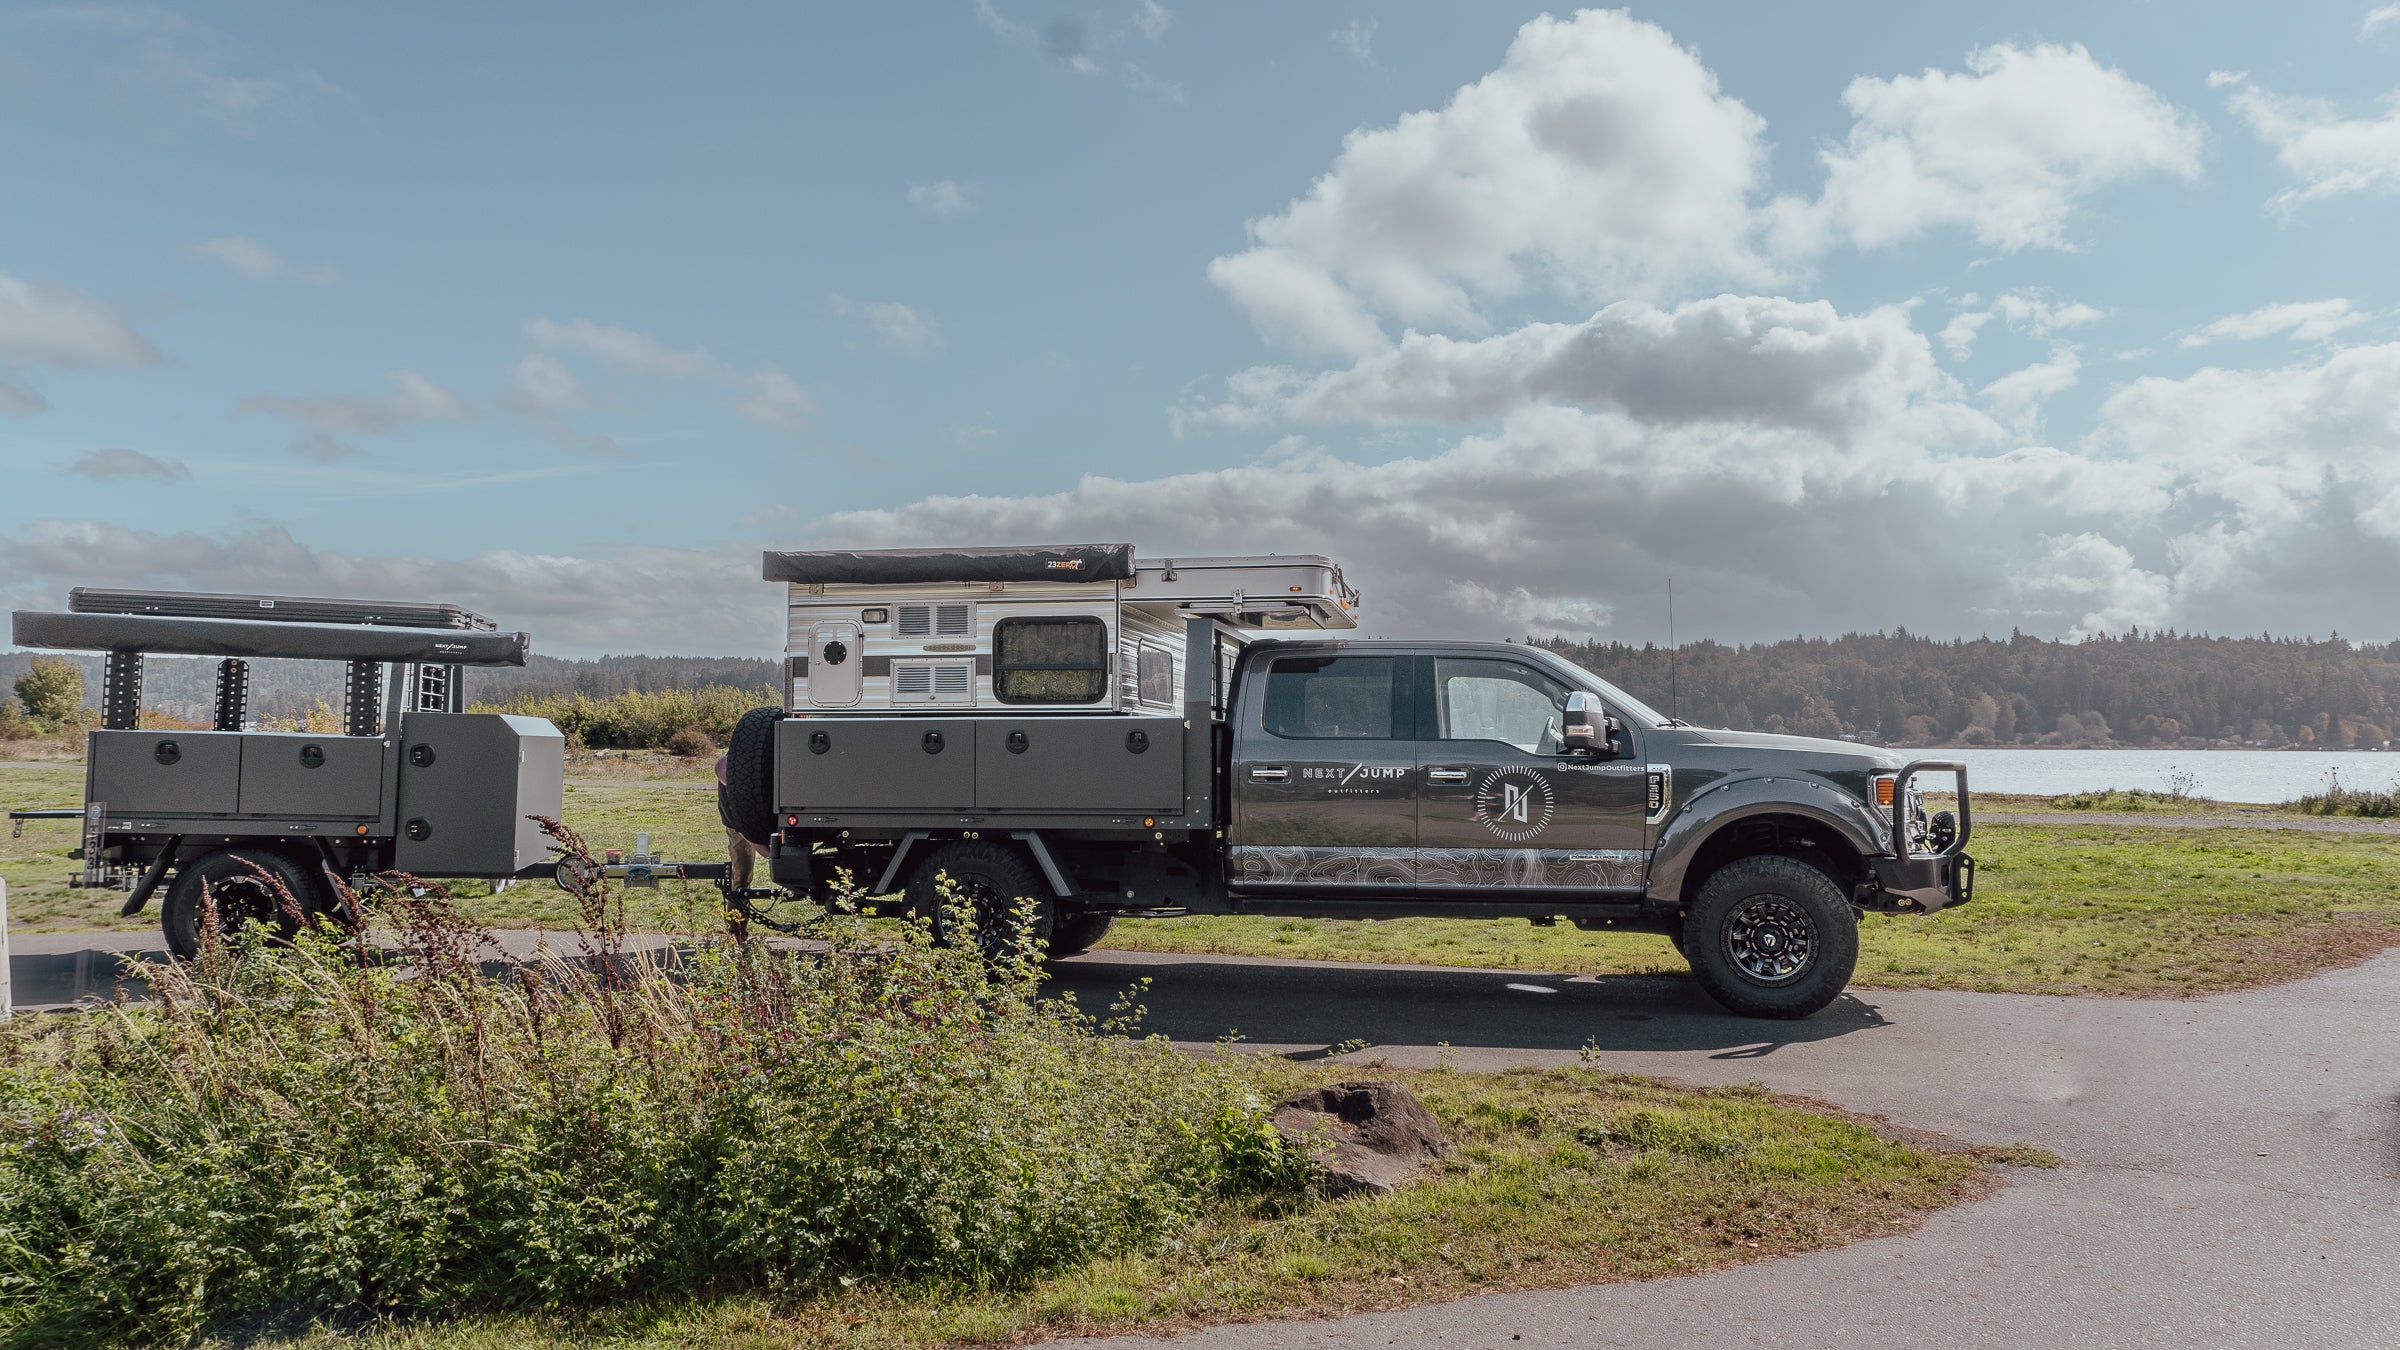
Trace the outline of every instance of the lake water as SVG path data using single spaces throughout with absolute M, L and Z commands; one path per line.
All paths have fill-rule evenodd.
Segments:
M 2278 803 L 2324 789 L 2329 773 L 2338 773 L 2344 788 L 2388 790 L 2400 779 L 2400 752 L 1997 748 L 1948 748 L 1899 752 L 1930 758 L 1954 758 L 1968 765 L 1970 786 L 1977 792 L 2046 795 L 2113 789 L 2169 790 L 2169 774 L 2180 769 L 2197 779 L 2192 794 L 2227 802 Z

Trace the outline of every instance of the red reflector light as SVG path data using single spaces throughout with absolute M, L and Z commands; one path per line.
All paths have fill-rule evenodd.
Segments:
M 797 826 L 799 822 L 796 815 L 787 816 L 787 825 L 792 826 Z

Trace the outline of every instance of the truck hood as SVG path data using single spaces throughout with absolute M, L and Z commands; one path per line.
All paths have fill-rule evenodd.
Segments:
M 1847 741 L 1715 728 L 1679 727 L 1671 730 L 1695 743 L 1732 747 L 1776 750 L 1843 757 L 1885 768 L 1899 768 L 1900 760 L 1884 748 Z

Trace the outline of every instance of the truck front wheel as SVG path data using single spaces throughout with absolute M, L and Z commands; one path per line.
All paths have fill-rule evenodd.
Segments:
M 989 959 L 1000 960 L 1052 937 L 1056 911 L 1050 889 L 1023 852 L 985 841 L 958 841 L 929 852 L 915 865 L 906 888 L 910 914 L 930 922 L 935 942 L 947 946 L 965 941 L 957 922 L 962 918 L 972 921 L 974 940 Z M 952 894 L 944 896 L 942 884 L 946 878 Z
M 1855 968 L 1858 949 L 1857 914 L 1835 882 L 1818 868 L 1788 857 L 1760 856 L 1732 861 L 1709 877 L 1689 911 L 1681 945 L 1702 988 L 1730 1011 L 1753 1017 L 1796 1019 L 1811 1015 L 1840 996 Z

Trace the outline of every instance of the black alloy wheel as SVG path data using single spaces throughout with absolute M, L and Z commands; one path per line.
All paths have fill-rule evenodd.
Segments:
M 1709 877 L 1688 912 L 1681 946 L 1703 990 L 1730 1010 L 1746 1016 L 1788 1019 L 1807 1017 L 1838 998 L 1856 969 L 1858 912 L 1832 877 L 1810 863 L 1782 856 L 1758 856 L 1730 862 Z
M 1002 963 L 1052 938 L 1057 912 L 1050 890 L 1028 858 L 1018 849 L 985 841 L 965 839 L 932 850 L 914 865 L 906 889 L 910 914 L 930 921 L 935 941 L 948 947 L 964 940 L 956 922 L 961 916 L 973 924 L 973 939 L 988 960 Z M 947 899 L 941 891 L 945 879 L 953 895 Z

